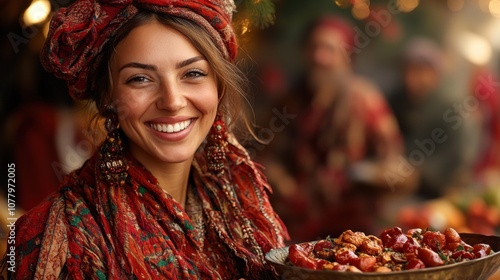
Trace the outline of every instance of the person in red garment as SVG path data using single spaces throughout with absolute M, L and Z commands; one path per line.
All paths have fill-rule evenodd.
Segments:
M 94 101 L 108 134 L 96 153 L 78 170 L 65 177 L 60 190 L 23 216 L 16 222 L 16 279 L 240 279 L 272 279 L 278 276 L 264 260 L 264 254 L 274 248 L 282 247 L 287 234 L 285 227 L 270 205 L 267 193 L 269 187 L 261 172 L 232 133 L 241 112 L 243 77 L 233 63 L 237 48 L 234 32 L 230 23 L 235 6 L 230 0 L 167 1 L 153 0 L 131 1 L 79 0 L 54 14 L 42 56 L 42 62 L 46 70 L 67 81 L 71 96 L 78 100 L 88 99 Z
M 266 164 L 268 178 L 277 188 L 277 196 L 273 196 L 273 204 L 287 226 L 293 241 L 297 242 L 314 240 L 328 236 L 336 236 L 348 229 L 367 232 L 376 232 L 380 198 L 389 193 L 399 194 L 402 189 L 409 189 L 413 178 L 405 178 L 393 185 L 387 174 L 397 173 L 397 165 L 403 153 L 402 138 L 395 119 L 380 90 L 371 82 L 354 72 L 351 61 L 354 57 L 356 48 L 353 28 L 347 21 L 334 15 L 329 15 L 315 20 L 307 30 L 304 40 L 304 53 L 305 69 L 302 82 L 286 97 L 281 106 L 290 115 L 295 117 L 285 133 L 278 133 L 272 144 L 281 162 L 271 161 Z

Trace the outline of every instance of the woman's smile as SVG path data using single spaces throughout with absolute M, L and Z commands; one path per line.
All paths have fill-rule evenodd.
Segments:
M 159 132 L 172 133 L 176 133 L 184 130 L 189 127 L 192 121 L 191 119 L 187 119 L 189 120 L 173 123 L 175 124 L 163 123 L 156 123 L 152 122 L 148 123 L 149 126 L 155 130 Z
M 169 121 L 170 118 L 163 118 L 159 119 L 156 119 L 150 122 L 147 122 L 146 125 L 151 129 L 151 133 L 155 136 L 164 141 L 180 141 L 187 137 L 190 133 L 196 121 L 196 118 L 189 118 L 185 120 Z M 186 119 L 182 117 L 178 119 Z

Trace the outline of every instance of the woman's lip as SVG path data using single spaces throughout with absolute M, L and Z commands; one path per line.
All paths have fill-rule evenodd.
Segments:
M 194 117 L 182 116 L 174 116 L 172 117 L 166 117 L 156 118 L 148 121 L 145 123 L 162 124 L 173 124 L 189 120 L 195 119 Z

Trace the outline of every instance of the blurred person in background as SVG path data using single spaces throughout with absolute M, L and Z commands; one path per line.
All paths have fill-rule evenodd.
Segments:
M 452 227 L 462 232 L 474 232 L 489 235 L 493 235 L 500 224 L 500 193 L 498 189 L 498 174 L 499 170 L 498 151 L 499 135 L 498 92 L 496 79 L 490 71 L 483 69 L 475 69 L 471 77 L 471 81 L 459 81 L 456 69 L 448 68 L 446 53 L 433 41 L 425 37 L 418 37 L 409 41 L 401 56 L 402 76 L 400 89 L 392 97 L 390 101 L 404 135 L 408 164 L 421 174 L 416 195 L 398 202 L 392 201 L 392 208 L 386 209 L 387 219 L 405 228 L 419 227 L 443 230 L 447 227 Z M 469 87 L 459 86 L 468 83 Z
M 420 199 L 430 199 L 442 197 L 454 186 L 459 185 L 470 172 L 471 168 L 473 149 L 477 140 L 475 133 L 465 133 L 469 127 L 468 122 L 462 118 L 462 103 L 457 94 L 448 91 L 447 87 L 450 83 L 446 79 L 444 71 L 445 58 L 441 50 L 436 43 L 426 38 L 414 38 L 407 45 L 402 55 L 402 84 L 399 90 L 389 99 L 405 140 L 405 148 L 409 162 L 414 169 L 419 171 L 420 175 L 417 193 Z
M 289 229 L 292 240 L 297 241 L 311 240 L 329 235 L 336 235 L 347 229 L 372 232 L 377 211 L 377 196 L 392 191 L 400 190 L 401 185 L 390 185 L 385 177 L 386 171 L 395 167 L 397 159 L 403 154 L 402 139 L 395 119 L 378 88 L 368 80 L 354 73 L 351 64 L 352 54 L 355 47 L 355 36 L 353 27 L 346 21 L 334 16 L 325 16 L 316 20 L 307 30 L 304 42 L 305 66 L 305 73 L 301 82 L 285 99 L 280 105 L 290 115 L 296 116 L 285 132 L 277 134 L 272 143 L 272 149 L 279 161 L 272 159 L 266 165 L 268 178 L 278 187 L 273 203 Z

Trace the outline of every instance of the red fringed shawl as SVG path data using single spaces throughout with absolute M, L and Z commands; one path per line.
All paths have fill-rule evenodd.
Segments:
M 266 192 L 267 186 L 260 173 L 241 146 L 233 139 L 229 139 L 228 170 L 225 180 L 207 172 L 205 158 L 201 153 L 197 154 L 191 170 L 191 181 L 185 210 L 169 195 L 160 188 L 152 174 L 130 155 L 126 156 L 129 166 L 127 183 L 120 187 L 108 186 L 99 179 L 98 156 L 94 156 L 79 170 L 72 173 L 66 177 L 60 190 L 34 209 L 19 219 L 16 224 L 16 279 L 58 279 L 60 274 L 70 279 L 105 278 L 128 279 L 237 279 L 241 277 L 248 279 L 273 279 L 275 274 L 265 262 L 263 256 L 270 249 L 284 246 L 284 238 L 287 234 L 280 220 L 270 206 Z

